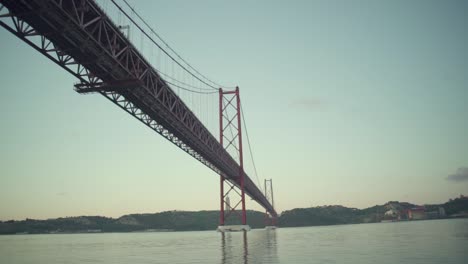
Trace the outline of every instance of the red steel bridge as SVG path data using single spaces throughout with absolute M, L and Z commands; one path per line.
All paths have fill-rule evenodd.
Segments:
M 220 225 L 224 225 L 226 217 L 230 216 L 232 212 L 240 212 L 241 224 L 246 225 L 245 193 L 263 207 L 271 218 L 278 217 L 272 203 L 245 172 L 243 162 L 241 108 L 238 87 L 231 89 L 217 87 L 215 92 L 219 94 L 219 141 L 209 130 L 175 91 L 176 87 L 184 88 L 177 84 L 174 79 L 155 68 L 135 46 L 130 37 L 131 32 L 125 32 L 126 25 L 120 25 L 113 21 L 103 8 L 95 0 L 0 0 L 0 25 L 77 78 L 79 82 L 74 85 L 76 91 L 83 94 L 92 93 L 100 94 L 218 174 L 220 175 Z M 162 44 L 154 41 L 153 32 L 149 34 L 113 0 L 111 1 L 120 13 L 127 16 L 127 21 L 132 23 L 133 27 L 138 29 L 160 49 Z M 213 86 L 207 79 L 187 63 L 182 63 L 178 60 L 174 60 L 181 67 L 194 75 L 198 82 Z M 239 194 L 239 202 L 233 206 L 228 204 L 225 209 L 227 196 L 231 192 Z M 166 55 L 173 59 L 182 59 L 176 52 Z M 234 148 L 236 160 L 227 149 Z M 230 108 L 232 115 L 227 114 Z M 142 18 L 143 23 L 149 27 Z

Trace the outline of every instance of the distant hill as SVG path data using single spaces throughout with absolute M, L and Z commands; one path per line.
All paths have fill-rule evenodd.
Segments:
M 169 211 L 165 212 L 148 214 L 135 214 L 125 215 L 117 219 L 98 216 L 89 216 L 71 217 L 43 220 L 38 220 L 28 219 L 21 221 L 10 221 L 0 222 L 0 234 L 8 234 L 27 233 L 31 234 L 48 233 L 68 233 L 91 232 L 113 232 L 154 231 L 177 231 L 200 230 L 214 230 L 217 228 L 219 219 L 219 211 L 200 211 L 196 212 L 186 211 Z M 249 224 L 252 228 L 257 228 L 264 227 L 264 213 L 248 210 L 247 213 Z M 231 222 L 225 224 L 233 224 L 234 218 L 230 218 Z
M 20 221 L 10 221 L 0 222 L 0 234 L 10 234 L 27 233 L 31 234 L 48 233 L 71 233 L 94 232 L 123 232 L 146 231 L 178 231 L 201 230 L 215 230 L 218 225 L 219 211 L 169 211 L 157 213 L 124 215 L 118 219 L 98 216 L 87 216 L 71 217 L 43 220 L 28 219 Z M 281 214 L 278 221 L 279 227 L 289 227 L 346 224 L 379 222 L 386 219 L 385 213 L 391 210 L 398 212 L 403 212 L 420 206 L 411 203 L 391 201 L 383 205 L 378 205 L 364 209 L 350 208 L 338 205 L 323 206 L 307 208 L 298 208 L 286 211 Z M 462 196 L 439 205 L 424 205 L 424 210 L 428 212 L 439 212 L 440 208 L 444 208 L 447 217 L 468 217 L 468 197 Z M 264 213 L 248 210 L 247 215 L 249 225 L 253 228 L 264 228 Z M 232 221 L 225 224 L 234 224 Z
M 392 201 L 382 205 L 378 205 L 364 209 L 349 208 L 338 205 L 322 206 L 307 208 L 298 208 L 282 212 L 280 219 L 280 226 L 287 227 L 304 226 L 327 225 L 346 224 L 365 223 L 380 222 L 387 211 L 391 209 L 395 209 L 402 210 L 411 208 L 417 206 L 409 203 L 400 203 L 396 201 Z
M 461 196 L 460 198 L 452 199 L 449 200 L 449 201 L 442 205 L 444 207 L 447 214 L 450 215 L 468 214 L 468 197 L 466 196 Z
M 331 206 L 324 206 L 308 208 L 298 208 L 291 210 L 286 211 L 282 213 L 279 221 L 279 225 L 283 227 L 308 226 L 319 225 L 332 225 L 339 224 L 356 223 L 360 222 L 358 218 L 359 212 L 361 210 L 354 208 L 349 208 L 337 205 Z
M 349 208 L 338 205 L 324 206 L 305 208 L 297 208 L 292 210 L 284 211 L 279 220 L 279 226 L 284 227 L 311 226 L 320 225 L 350 224 L 357 223 L 366 223 L 379 222 L 383 220 L 396 219 L 398 216 L 387 216 L 384 214 L 390 210 L 401 213 L 413 208 L 422 208 L 427 214 L 427 218 L 464 217 L 468 216 L 468 197 L 462 196 L 459 198 L 454 199 L 442 204 L 428 205 L 420 206 L 405 202 L 391 201 L 383 205 L 378 205 L 364 209 Z M 441 217 L 439 214 L 439 208 L 443 208 L 446 215 Z

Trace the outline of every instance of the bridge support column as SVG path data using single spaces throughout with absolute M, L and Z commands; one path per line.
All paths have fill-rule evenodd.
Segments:
M 267 180 L 266 178 L 264 181 L 264 189 L 265 193 L 264 194 L 267 199 L 271 202 L 272 207 L 274 207 L 273 188 L 272 183 L 272 179 Z M 269 211 L 265 211 L 265 228 L 268 229 L 276 229 L 277 223 L 277 217 L 272 215 L 267 212 Z
M 224 202 L 225 204 L 224 197 L 224 179 L 222 175 L 220 175 L 220 220 L 219 224 L 220 226 L 224 226 L 224 213 L 225 215 L 224 208 Z
M 247 231 L 251 229 L 247 224 L 245 197 L 245 175 L 243 165 L 243 159 L 241 117 L 241 109 L 239 91 L 237 86 L 234 91 L 223 91 L 220 87 L 219 92 L 219 106 L 220 114 L 219 118 L 220 126 L 220 142 L 224 149 L 228 151 L 232 156 L 238 158 L 239 166 L 238 176 L 236 180 L 230 180 L 222 175 L 220 175 L 220 226 L 217 230 L 222 232 L 229 231 Z M 233 213 L 237 213 L 240 217 L 241 225 L 233 225 L 225 226 L 226 222 L 233 223 L 227 220 Z M 234 196 L 239 197 L 239 201 L 231 203 L 229 195 L 233 191 Z M 236 209 L 239 205 L 241 208 L 240 213 Z M 226 144 L 223 143 L 226 139 Z M 225 189 L 226 184 L 228 188 Z

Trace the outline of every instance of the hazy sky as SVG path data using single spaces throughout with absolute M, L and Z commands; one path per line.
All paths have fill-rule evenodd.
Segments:
M 134 6 L 181 55 L 209 77 L 231 85 L 239 85 L 250 136 L 260 178 L 273 178 L 276 205 L 279 211 L 300 207 L 334 204 L 362 208 L 395 200 L 417 203 L 440 203 L 468 191 L 468 1 L 235 1 L 133 1 Z M 176 210 L 218 209 L 219 179 L 213 172 L 101 96 L 76 94 L 72 88 L 75 78 L 5 30 L 0 27 L 0 90 L 0 220 L 85 215 L 119 216 L 124 214 Z M 260 209 L 249 198 L 248 209 Z

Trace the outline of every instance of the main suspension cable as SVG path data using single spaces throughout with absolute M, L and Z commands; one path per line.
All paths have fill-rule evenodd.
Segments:
M 141 17 L 137 11 L 126 1 L 128 0 L 123 0 L 123 1 L 142 22 L 149 28 L 152 33 L 154 33 L 161 42 L 166 45 L 167 48 L 171 51 L 181 60 L 190 68 L 205 79 L 213 84 L 218 87 L 231 88 L 235 88 L 233 87 L 227 87 L 219 84 L 211 80 L 196 69 L 193 67 L 176 52 L 159 34 L 147 23 L 145 19 Z
M 166 80 L 165 81 L 165 82 L 171 85 L 186 91 L 199 94 L 213 94 L 218 92 L 216 91 L 198 91 L 189 89 L 185 87 L 181 86 L 177 84 L 172 83 Z
M 172 60 L 183 69 L 195 78 L 199 80 L 201 82 L 215 90 L 218 90 L 218 87 L 216 87 L 208 83 L 201 79 L 190 71 L 172 56 L 164 49 L 147 33 L 121 8 L 115 1 L 116 0 L 111 0 L 111 1 L 128 19 L 154 44 L 158 47 Z
M 260 183 L 258 176 L 257 169 L 255 163 L 251 146 L 249 137 L 248 130 L 246 124 L 245 117 L 243 111 L 242 103 L 240 103 L 241 112 L 243 124 L 245 129 L 250 155 L 252 162 L 257 183 L 260 189 L 264 192 L 266 191 L 261 189 L 263 189 Z

